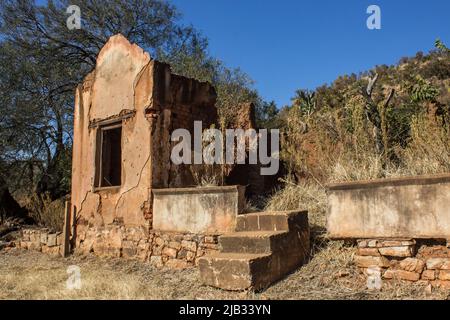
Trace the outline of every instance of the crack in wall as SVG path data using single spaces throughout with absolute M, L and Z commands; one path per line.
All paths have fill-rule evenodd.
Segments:
M 148 63 L 143 66 L 135 78 L 134 82 L 133 83 L 133 104 L 135 111 L 136 109 L 136 88 L 139 83 L 140 82 L 143 75 L 147 69 L 153 61 L 154 60 L 150 60 Z M 149 101 L 148 105 L 143 106 L 144 112 L 145 114 L 145 109 L 151 105 L 151 99 L 148 99 Z
M 102 217 L 108 224 L 112 214 L 116 217 L 128 212 L 130 216 L 126 223 L 142 223 L 139 213 L 151 221 L 153 203 L 151 190 L 158 182 L 166 187 L 183 184 L 182 169 L 178 170 L 170 160 L 170 132 L 177 127 L 190 127 L 185 122 L 203 110 L 192 110 L 203 106 L 205 100 L 212 101 L 210 90 L 194 80 L 173 74 L 169 65 L 159 62 L 134 51 L 125 40 L 115 36 L 102 52 L 104 56 L 110 52 L 129 50 L 132 56 L 119 60 L 111 53 L 112 58 L 104 59 L 105 64 L 98 65 L 83 81 L 83 86 L 79 91 L 79 105 L 85 106 L 83 114 L 80 114 L 80 121 L 85 121 L 77 141 L 82 157 L 78 169 L 88 173 L 76 181 L 77 192 L 76 203 L 79 207 L 76 213 L 76 223 L 83 223 L 83 216 L 90 223 L 92 219 L 99 223 Z M 94 128 L 100 125 L 104 125 L 123 116 L 133 114 L 137 127 L 128 132 L 132 146 L 126 149 L 124 154 L 131 160 L 125 164 L 124 173 L 130 166 L 130 175 L 124 174 L 121 187 L 104 193 L 93 188 L 85 189 L 90 183 L 92 169 L 90 160 L 97 155 L 91 140 L 96 139 Z M 149 147 L 140 145 L 141 140 L 150 143 Z M 139 159 L 133 157 L 137 152 Z M 183 122 L 181 117 L 188 117 Z M 96 159 L 92 164 L 95 168 Z M 92 210 L 94 216 L 90 216 Z
M 78 225 L 78 222 L 81 217 L 81 213 L 83 209 L 83 206 L 84 204 L 87 199 L 87 197 L 91 191 L 87 191 L 84 197 L 84 198 L 80 204 L 80 210 L 77 210 L 76 222 Z
M 114 209 L 114 213 L 116 216 L 118 206 L 124 195 L 137 188 L 140 184 L 142 177 L 143 172 L 149 162 L 152 154 L 150 150 L 149 154 L 140 171 L 138 181 L 136 185 L 121 193 L 119 197 L 116 202 Z M 134 110 L 137 110 L 136 101 L 136 88 L 141 80 L 143 75 L 147 69 L 153 61 L 154 60 L 151 60 L 143 66 L 135 78 L 134 82 L 133 83 L 133 104 Z M 144 106 L 144 111 L 145 113 L 146 106 Z
M 151 156 L 151 153 L 150 153 L 140 171 L 139 177 L 138 181 L 136 185 L 121 193 L 117 201 L 116 202 L 114 209 L 115 214 L 116 213 L 119 203 L 123 196 L 132 190 L 136 189 L 140 184 L 140 183 L 142 176 L 143 171 L 147 165 L 150 160 Z

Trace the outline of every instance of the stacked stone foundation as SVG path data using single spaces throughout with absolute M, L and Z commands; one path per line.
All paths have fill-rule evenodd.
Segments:
M 62 242 L 63 240 L 61 232 L 52 232 L 48 229 L 44 228 L 30 228 L 21 230 L 20 239 L 16 242 L 16 246 L 22 249 L 32 250 L 42 252 L 47 254 L 56 255 L 62 255 Z
M 355 263 L 366 276 L 371 273 L 374 269 L 380 272 L 381 276 L 384 281 L 393 281 L 397 280 L 421 283 L 445 289 L 450 289 L 450 243 L 445 241 L 428 241 L 409 239 L 362 239 L 357 241 L 358 247 L 354 260 Z
M 206 254 L 217 252 L 219 249 L 217 234 L 197 234 L 173 232 L 165 232 L 153 230 L 147 230 L 143 227 L 108 226 L 100 228 L 79 228 L 77 235 L 75 253 L 82 254 L 93 254 L 100 257 L 111 257 L 131 259 L 146 261 L 157 267 L 166 267 L 179 269 L 196 266 L 200 257 Z

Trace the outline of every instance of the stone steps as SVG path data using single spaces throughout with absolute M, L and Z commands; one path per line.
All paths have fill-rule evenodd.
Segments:
M 247 214 L 238 216 L 237 221 L 236 232 L 223 235 L 219 238 L 221 252 L 199 258 L 199 266 L 201 279 L 205 284 L 227 290 L 244 290 L 248 289 L 257 290 L 263 289 L 295 269 L 303 263 L 309 254 L 309 229 L 307 211 L 290 211 L 288 212 L 267 212 Z
M 202 280 L 205 284 L 227 290 L 242 290 L 242 288 L 249 288 L 258 284 L 263 283 L 265 271 L 267 268 L 271 260 L 271 254 L 256 254 L 234 253 L 218 253 L 205 257 L 199 259 L 199 266 Z
M 253 254 L 265 253 L 269 254 L 278 248 L 282 247 L 286 240 L 285 240 L 289 235 L 287 231 L 247 231 L 243 232 L 237 232 L 224 235 L 219 238 L 219 243 L 221 246 L 221 252 L 228 253 L 255 253 Z
M 251 213 L 237 216 L 237 220 L 236 231 L 288 231 L 289 229 L 287 216 L 287 212 L 262 212 L 260 213 Z

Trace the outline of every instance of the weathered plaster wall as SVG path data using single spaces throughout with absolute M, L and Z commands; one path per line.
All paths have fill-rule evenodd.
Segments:
M 209 83 L 203 83 L 172 74 L 169 65 L 152 60 L 148 54 L 122 36 L 118 35 L 111 37 L 99 53 L 95 69 L 76 90 L 74 122 L 74 134 L 72 180 L 72 203 L 77 213 L 77 227 L 90 227 L 101 228 L 110 224 L 151 228 L 152 216 L 152 187 L 186 186 L 192 184 L 192 177 L 186 167 L 173 165 L 170 160 L 171 144 L 170 135 L 174 129 L 182 127 L 192 131 L 194 120 L 203 120 L 205 127 L 215 122 L 217 115 L 215 106 L 216 94 L 214 89 Z M 94 189 L 96 141 L 98 127 L 107 120 L 122 120 L 122 186 L 105 189 Z
M 450 238 L 450 174 L 442 175 L 388 179 L 364 182 L 358 182 L 330 185 L 328 192 L 328 215 L 327 226 L 329 235 L 333 238 L 389 238 L 393 237 L 402 238 L 441 238 L 446 239 Z
M 153 226 L 155 230 L 164 231 L 199 233 L 223 233 L 235 231 L 237 215 L 242 212 L 245 205 L 245 187 L 237 186 L 226 186 L 224 187 L 179 188 L 173 189 L 153 189 L 154 199 L 154 207 Z
M 150 144 L 145 142 L 150 140 L 150 123 L 146 120 L 144 112 L 146 106 L 145 102 L 151 101 L 152 90 L 147 90 L 151 85 L 152 77 L 141 78 L 143 71 L 151 70 L 154 64 L 149 55 L 137 46 L 131 44 L 121 36 L 116 36 L 111 38 L 101 51 L 97 59 L 97 67 L 77 89 L 75 109 L 73 164 L 72 203 L 76 208 L 80 224 L 88 224 L 98 226 L 120 221 L 127 225 L 141 225 L 145 224 L 143 211 L 148 210 L 148 199 L 150 179 Z M 96 129 L 95 124 L 102 120 L 120 118 L 125 114 L 135 114 L 122 122 L 122 183 L 120 187 L 94 191 L 96 137 Z M 147 83 L 145 87 L 141 82 Z

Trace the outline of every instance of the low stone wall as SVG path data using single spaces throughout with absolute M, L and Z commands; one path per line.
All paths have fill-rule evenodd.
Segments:
M 358 246 L 357 253 L 354 258 L 356 265 L 367 275 L 373 274 L 374 270 L 379 272 L 383 280 L 402 280 L 416 282 L 420 282 L 445 289 L 450 289 L 450 243 L 436 243 L 432 244 L 410 239 L 364 239 L 358 241 Z
M 75 252 L 81 254 L 87 254 L 91 253 L 97 256 L 104 257 L 121 257 L 129 259 L 137 259 L 143 261 L 148 261 L 157 267 L 184 268 L 191 267 L 197 265 L 198 258 L 206 254 L 218 251 L 218 234 L 194 234 L 188 233 L 166 232 L 151 230 L 147 231 L 145 227 L 129 227 L 114 225 L 100 228 L 87 228 L 79 227 L 77 231 L 76 246 Z
M 328 185 L 328 207 L 327 228 L 329 236 L 336 239 L 386 238 L 445 239 L 450 238 L 450 174 L 384 179 L 368 181 L 361 181 L 333 184 Z
M 157 230 L 187 233 L 222 233 L 234 231 L 238 214 L 243 212 L 245 205 L 245 186 L 215 186 L 213 187 L 177 188 L 167 189 L 153 189 L 153 228 Z
M 63 242 L 62 232 L 51 232 L 45 228 L 37 228 L 33 229 L 22 229 L 21 231 L 20 238 L 16 242 L 16 246 L 22 249 L 33 250 L 49 254 L 56 255 L 62 255 L 62 250 Z

